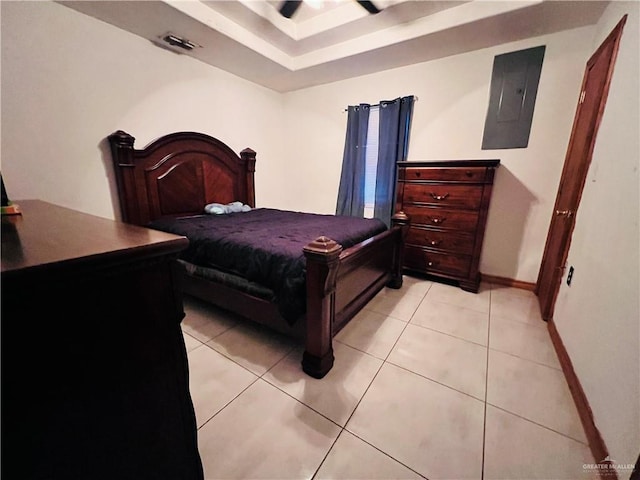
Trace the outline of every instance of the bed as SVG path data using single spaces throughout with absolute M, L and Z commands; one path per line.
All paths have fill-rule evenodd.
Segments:
M 402 284 L 403 245 L 409 224 L 409 218 L 401 212 L 394 215 L 389 229 L 379 221 L 256 207 L 254 178 L 256 153 L 248 148 L 237 154 L 223 142 L 206 134 L 194 132 L 177 132 L 162 136 L 140 150 L 134 147 L 135 137 L 119 129 L 109 136 L 121 213 L 124 222 L 184 235 L 190 240 L 190 245 L 180 257 L 182 292 L 302 340 L 305 348 L 302 358 L 302 370 L 312 377 L 323 378 L 334 364 L 332 339 L 383 287 L 400 288 Z M 219 215 L 205 213 L 205 207 L 213 205 L 240 205 L 246 210 Z M 233 255 L 237 256 L 250 266 L 228 263 Z M 265 257 L 269 268 L 252 260 Z M 208 231 L 213 235 L 228 235 L 222 238 L 210 238 Z M 239 248 L 240 254 L 231 254 L 232 248 Z M 265 223 L 269 230 L 260 230 Z M 307 218 L 312 226 L 306 227 Z

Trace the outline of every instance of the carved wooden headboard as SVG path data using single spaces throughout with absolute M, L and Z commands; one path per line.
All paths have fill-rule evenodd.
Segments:
M 209 203 L 229 203 L 237 200 L 255 208 L 255 192 L 254 177 L 256 153 L 248 148 L 242 151 L 239 156 L 221 141 L 205 134 L 193 132 L 177 132 L 160 137 L 142 149 L 134 149 L 135 138 L 126 132 L 118 130 L 109 136 L 123 221 L 142 226 L 158 218 L 170 216 L 175 217 L 201 214 L 205 205 Z

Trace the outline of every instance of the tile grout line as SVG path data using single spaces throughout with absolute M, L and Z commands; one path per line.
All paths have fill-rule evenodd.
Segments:
M 338 427 L 338 434 L 329 446 L 310 479 L 316 479 L 321 469 L 336 445 L 339 439 L 351 434 L 367 445 L 420 476 L 426 478 L 421 474 L 394 457 L 347 429 L 348 424 L 370 389 L 382 368 L 387 364 L 407 371 L 433 382 L 482 402 L 481 398 L 473 396 L 401 366 L 396 365 L 388 360 L 414 317 L 420 305 L 427 301 L 427 296 L 432 287 L 428 288 L 407 322 L 384 313 L 386 317 L 401 321 L 404 325 L 395 341 L 384 358 L 375 356 L 338 340 L 334 339 L 338 343 L 381 361 L 379 366 L 351 412 L 343 423 L 343 426 L 282 389 L 265 378 L 276 366 L 282 364 L 295 348 L 291 346 L 283 356 L 261 374 L 256 373 L 222 352 L 215 349 L 208 342 L 239 326 L 235 324 L 205 342 L 187 332 L 182 331 L 183 336 L 192 338 L 198 345 L 187 353 L 204 346 L 218 354 L 257 377 L 235 396 L 221 407 L 199 427 L 198 431 L 212 420 L 260 380 L 275 388 L 305 407 L 313 411 Z M 493 308 L 493 285 L 489 284 L 489 307 L 485 346 L 450 334 L 412 323 L 412 325 L 417 326 L 486 348 L 486 363 L 482 445 L 481 480 L 485 479 L 489 472 L 485 472 L 486 464 L 488 405 L 501 411 L 582 445 L 588 445 L 584 442 L 499 406 L 488 403 L 488 386 L 490 355 L 491 351 L 500 353 L 554 370 L 559 370 L 551 366 L 491 347 L 490 341 L 492 324 L 492 319 L 500 319 L 505 317 L 492 316 Z M 524 324 L 528 322 L 517 322 Z
M 417 471 L 411 467 L 410 467 L 398 459 L 392 456 L 388 453 L 380 449 L 368 441 L 361 437 L 355 433 L 348 430 L 348 429 L 344 428 L 343 430 L 357 438 L 368 445 L 395 462 L 403 466 L 409 470 L 415 473 L 422 478 L 428 480 L 426 476 Z
M 282 389 L 281 387 L 268 381 L 267 379 L 261 377 L 257 380 L 261 380 L 269 386 L 274 388 L 297 402 L 301 405 L 317 414 L 341 429 L 341 432 L 345 428 L 334 420 L 330 418 L 325 414 L 317 410 L 313 407 L 305 403 L 301 400 L 295 397 L 291 394 Z
M 435 329 L 430 327 L 417 324 L 411 322 L 415 314 L 427 299 L 428 294 L 431 289 L 431 286 L 424 295 L 422 301 L 420 302 L 409 320 L 405 322 L 405 326 L 400 336 L 403 334 L 409 324 L 415 327 L 421 328 L 458 340 L 487 349 L 487 356 L 489 351 L 488 342 L 488 330 L 487 333 L 487 345 L 482 344 Z M 436 384 L 452 390 L 457 393 L 467 396 L 477 401 L 483 401 L 483 400 L 467 392 L 461 390 L 450 385 L 441 382 L 423 374 L 415 371 L 410 368 L 396 364 L 388 360 L 391 351 L 384 360 L 383 362 L 418 376 Z M 490 312 L 490 296 L 489 301 L 489 311 L 482 312 L 478 310 L 461 307 L 465 310 L 472 311 L 476 313 L 486 314 L 488 319 Z M 447 305 L 460 306 L 456 304 L 444 302 L 437 302 Z M 486 375 L 485 377 L 485 403 L 486 401 Z M 395 347 L 400 337 L 398 337 L 391 350 Z M 387 317 L 396 318 L 390 316 Z
M 257 375 L 254 380 L 230 400 L 225 404 L 208 419 L 199 427 L 197 427 L 197 431 L 199 431 L 212 420 L 232 403 L 241 395 L 246 391 L 258 381 L 261 379 Z
M 260 375 L 252 371 L 232 358 L 217 350 L 207 343 L 215 337 L 204 342 L 194 337 L 192 337 L 200 343 L 199 347 L 204 346 L 220 355 L 250 373 L 256 377 L 253 381 L 233 398 L 223 406 L 202 425 L 199 430 L 207 424 L 220 413 L 257 382 L 261 380 L 283 393 L 300 404 L 313 411 L 341 429 L 328 450 L 311 478 L 315 478 L 340 437 L 342 436 L 344 431 L 354 436 L 384 455 L 408 469 L 423 478 L 427 478 L 421 474 L 397 459 L 347 429 L 347 425 L 385 364 L 389 364 L 417 375 L 470 397 L 476 400 L 481 401 L 479 399 L 449 386 L 438 382 L 403 367 L 398 366 L 388 361 L 389 357 L 399 341 L 417 310 L 419 305 L 424 301 L 429 290 L 427 290 L 422 299 L 412 314 L 410 319 L 406 321 L 401 320 L 404 324 L 403 328 L 398 337 L 384 359 L 372 355 L 366 352 L 361 352 L 367 355 L 382 361 L 378 369 L 351 413 L 342 426 L 330 418 L 283 390 L 278 386 L 270 382 L 265 378 L 266 374 L 282 362 L 296 347 L 291 347 L 285 355 L 284 355 L 273 365 Z M 357 348 L 344 344 L 348 347 L 360 351 Z M 385 316 L 399 320 L 395 317 L 384 314 Z M 235 325 L 226 330 L 234 329 L 238 325 Z M 225 332 L 221 332 L 217 337 Z M 464 340 L 470 343 L 475 343 Z
M 232 357 L 225 353 L 218 350 L 208 343 L 201 344 L 213 351 L 250 373 L 254 375 L 259 379 L 260 379 L 277 364 L 281 362 L 285 357 L 289 355 L 292 350 L 293 352 L 293 347 L 271 367 L 261 374 L 256 373 L 246 366 L 242 364 Z
M 540 320 L 541 324 L 540 325 L 532 322 L 515 318 L 496 314 L 495 316 L 497 319 L 501 319 L 507 322 L 515 323 L 515 324 L 527 326 L 538 329 L 542 330 L 546 330 L 546 323 L 542 320 Z
M 393 350 L 397 344 L 400 338 L 406 329 L 409 324 L 410 320 L 405 322 L 402 330 L 387 354 L 373 377 L 371 381 L 367 387 L 358 401 L 355 407 L 347 419 L 344 428 L 346 428 L 346 426 L 351 419 L 358 407 L 369 390 L 371 386 L 377 377 L 380 371 L 384 366 L 387 362 L 387 360 Z M 371 356 L 375 358 L 379 358 L 372 355 Z M 417 308 L 417 306 L 415 311 L 414 309 L 414 315 Z M 420 303 L 424 300 L 424 296 L 423 299 Z M 388 317 L 390 315 L 385 315 Z
M 491 406 L 508 414 L 518 418 L 532 424 L 549 431 L 564 437 L 575 442 L 588 447 L 588 443 L 577 439 L 567 434 L 551 428 L 526 417 L 508 410 L 498 405 L 487 403 Z
M 554 370 L 559 372 L 563 372 L 561 367 L 556 367 L 528 358 L 509 352 L 496 348 L 489 348 L 489 350 L 510 356 L 518 359 L 523 361 L 530 362 L 534 364 Z
M 226 359 L 230 361 L 237 366 L 245 370 L 256 377 L 252 382 L 239 392 L 230 400 L 226 403 L 200 426 L 197 428 L 197 432 L 207 424 L 221 412 L 258 381 L 261 380 L 272 386 L 277 387 L 263 378 L 269 371 L 282 361 L 296 348 L 292 346 L 278 361 L 263 373 L 259 375 L 252 371 L 248 368 L 235 360 L 224 353 L 217 350 L 211 345 L 208 342 L 237 326 L 236 324 L 223 332 L 213 337 L 206 342 L 202 342 L 196 338 L 196 340 L 200 342 L 199 346 L 195 347 L 192 351 L 198 348 L 205 347 Z M 185 334 L 190 335 L 183 331 L 183 335 Z M 187 353 L 187 360 L 188 358 L 188 352 Z
M 390 362 L 385 362 L 394 367 L 404 371 L 412 374 L 435 384 L 453 391 L 454 392 L 464 395 L 474 400 L 479 402 L 483 402 L 483 400 L 473 395 L 446 384 L 433 379 L 423 374 L 414 371 L 409 368 Z
M 315 470 L 310 480 L 314 480 L 322 467 L 322 466 L 333 449 L 336 444 L 338 440 L 342 435 L 345 430 L 342 426 L 340 431 L 323 457 L 321 461 Z
M 336 440 L 345 429 L 347 423 L 355 411 L 355 410 L 373 382 L 386 360 L 390 353 L 383 359 L 374 356 L 367 352 L 362 351 L 345 343 L 337 341 L 348 347 L 360 352 L 371 357 L 382 361 L 381 365 L 376 373 L 351 414 L 345 422 L 345 428 L 341 425 L 321 412 L 287 392 L 277 385 L 272 383 L 265 378 L 265 375 L 286 359 L 296 348 L 295 346 L 291 346 L 287 352 L 273 365 L 260 375 L 254 372 L 231 357 L 217 350 L 211 345 L 208 344 L 208 342 L 220 336 L 223 332 L 208 340 L 206 343 L 194 337 L 200 344 L 197 348 L 204 346 L 255 376 L 256 376 L 256 379 L 221 408 L 201 426 L 198 430 L 203 427 L 250 387 L 259 380 L 262 380 L 270 386 L 275 388 L 289 397 L 332 423 L 341 429 Z M 389 315 L 384 315 L 403 322 L 405 326 L 400 334 L 401 336 L 408 323 Z M 225 332 L 235 327 L 238 325 L 235 325 L 224 331 Z M 327 456 L 333 446 L 333 443 L 332 446 L 327 453 Z M 322 464 L 322 462 L 318 468 L 319 469 Z
M 328 450 L 323 459 L 314 473 L 311 480 L 314 480 L 317 474 L 326 460 L 338 439 L 342 434 L 345 430 L 349 433 L 354 434 L 349 431 L 345 429 L 347 425 L 355 413 L 357 409 L 369 390 L 371 386 L 377 377 L 380 371 L 385 364 L 390 352 L 382 361 L 376 372 L 369 383 L 369 384 L 356 404 L 354 408 L 344 423 L 345 426 L 339 425 L 341 429 L 339 433 L 334 442 Z M 400 337 L 406 328 L 407 322 L 404 327 L 400 335 Z M 375 446 L 376 450 L 381 451 Z M 391 350 L 395 347 L 395 342 L 394 345 Z M 369 355 L 366 352 L 361 352 Z M 395 461 L 399 461 L 397 460 L 394 458 Z M 369 444 L 368 442 L 365 443 Z
M 353 416 L 383 367 L 387 362 L 388 358 L 406 329 L 411 319 L 426 296 L 430 288 L 424 294 L 422 299 L 416 307 L 410 319 L 406 321 L 401 332 L 380 365 L 380 366 L 374 375 L 349 416 L 344 423 L 344 426 L 340 426 L 341 430 L 336 439 L 327 452 L 322 461 L 314 473 L 311 480 L 315 479 L 316 476 L 338 439 L 342 434 L 345 431 L 355 436 L 380 452 L 414 472 L 418 473 L 387 453 L 379 449 L 375 446 L 349 431 L 346 427 Z M 362 352 L 375 358 L 378 358 L 365 352 Z M 384 315 L 388 317 L 395 318 L 389 315 Z
M 417 324 L 412 324 L 413 326 L 425 329 L 459 340 L 479 346 L 484 348 L 488 348 L 488 346 L 476 342 L 459 336 L 454 335 L 450 333 L 444 332 L 431 327 Z

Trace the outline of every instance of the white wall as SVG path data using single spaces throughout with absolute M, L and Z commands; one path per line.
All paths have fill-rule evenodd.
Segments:
M 585 63 L 590 53 L 593 35 L 592 26 L 573 30 L 477 51 L 294 92 L 286 96 L 287 125 L 291 133 L 289 142 L 295 152 L 300 152 L 291 162 L 289 175 L 295 182 L 293 191 L 296 204 L 301 210 L 334 213 L 342 159 L 346 121 L 345 106 L 363 102 L 376 103 L 380 100 L 413 94 L 420 98 L 415 105 L 408 160 L 499 158 L 501 162 L 496 179 L 480 267 L 482 273 L 536 283 L 541 258 L 578 98 Z M 494 56 L 499 54 L 546 44 L 546 48 L 528 149 L 482 151 L 481 147 Z M 311 178 L 315 186 L 309 189 Z
M 592 409 L 596 423 L 609 449 L 610 457 L 618 463 L 634 464 L 640 452 L 640 320 L 639 296 L 640 288 L 639 228 L 640 206 L 639 186 L 640 148 L 640 53 L 640 4 L 636 2 L 612 2 L 597 25 L 597 34 L 590 48 L 594 52 L 625 13 L 629 14 L 623 33 L 605 110 L 596 140 L 592 161 L 577 216 L 568 261 L 576 269 L 570 287 L 563 280 L 555 310 L 554 319 Z M 627 471 L 618 476 L 626 479 L 631 473 Z
M 52 2 L 2 2 L 2 173 L 12 198 L 38 198 L 107 217 L 118 217 L 114 180 L 106 136 L 120 128 L 135 135 L 139 148 L 164 133 L 180 130 L 197 130 L 219 137 L 237 151 L 249 146 L 258 152 L 256 183 L 258 205 L 333 214 L 343 153 L 347 105 L 417 94 L 409 155 L 409 160 L 487 158 L 500 158 L 480 268 L 481 272 L 535 283 L 583 72 L 593 34 L 591 26 L 281 95 L 194 60 L 153 46 L 150 42 Z M 546 50 L 529 146 L 525 149 L 482 151 L 480 147 L 488 100 L 493 58 L 497 54 L 545 44 Z
M 218 137 L 237 151 L 248 146 L 259 152 L 256 177 L 258 205 L 328 213 L 334 212 L 344 141 L 347 105 L 417 94 L 409 160 L 500 158 L 481 266 L 481 272 L 535 283 L 566 149 L 586 60 L 623 14 L 630 13 L 575 230 L 569 260 L 576 270 L 572 287 L 562 286 L 554 317 L 592 407 L 596 420 L 615 461 L 634 463 L 640 443 L 639 307 L 638 161 L 640 157 L 638 99 L 638 3 L 613 2 L 598 25 L 541 37 L 281 95 L 191 59 L 157 48 L 145 40 L 51 2 L 0 2 L 2 46 L 1 81 L 2 173 L 12 198 L 38 198 L 106 217 L 118 217 L 111 161 L 105 137 L 119 128 L 131 132 L 140 147 L 166 132 L 195 129 Z M 484 151 L 480 148 L 494 55 L 543 44 L 547 46 L 528 149 Z
M 37 198 L 109 218 L 119 217 L 111 159 L 106 137 L 120 128 L 136 137 L 136 147 L 142 147 L 157 137 L 174 131 L 191 130 L 208 133 L 221 139 L 237 152 L 248 146 L 257 151 L 256 194 L 259 205 L 279 207 L 287 206 L 284 171 L 284 146 L 273 138 L 280 138 L 283 111 L 281 95 L 185 56 L 181 56 L 154 46 L 149 42 L 53 2 L 1 2 L 2 63 L 2 175 L 12 199 Z

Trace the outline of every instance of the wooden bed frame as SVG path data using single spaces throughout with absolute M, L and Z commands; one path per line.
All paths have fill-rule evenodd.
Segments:
M 108 137 L 111 146 L 123 222 L 146 226 L 150 221 L 163 217 L 175 217 L 201 214 L 206 204 L 240 201 L 255 208 L 255 192 L 254 179 L 256 152 L 247 148 L 237 155 L 221 141 L 202 133 L 178 132 L 161 137 L 142 149 L 134 149 L 134 137 L 123 131 L 117 131 Z M 305 246 L 307 307 L 302 334 L 305 338 L 305 350 L 302 361 L 302 369 L 312 377 L 321 378 L 332 368 L 334 360 L 332 345 L 332 337 L 385 286 L 400 288 L 402 284 L 403 247 L 409 221 L 406 215 L 399 213 L 394 216 L 391 229 L 347 249 L 326 237 L 317 238 Z M 274 304 L 218 283 L 184 272 L 183 292 L 283 332 L 293 333 L 292 329 L 282 318 Z

